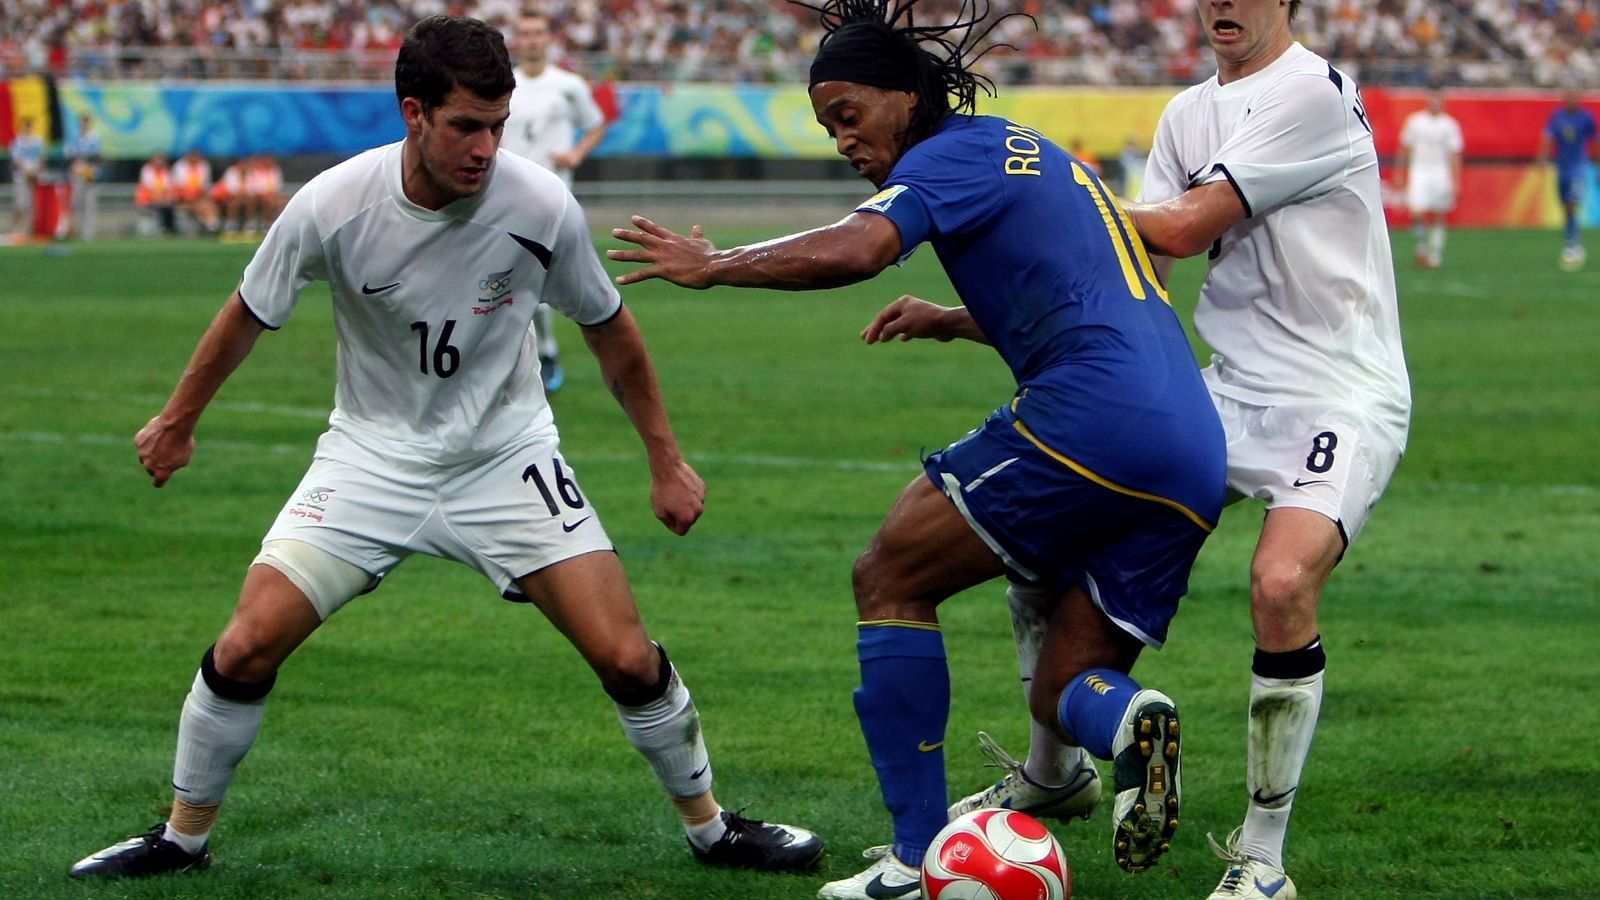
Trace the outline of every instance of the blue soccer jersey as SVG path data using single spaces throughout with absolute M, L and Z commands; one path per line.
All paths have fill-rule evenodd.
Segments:
M 898 226 L 904 255 L 926 240 L 932 245 L 974 321 L 1010 367 L 1020 387 L 1013 409 L 1030 437 L 1067 465 L 1096 480 L 1175 502 L 1214 524 L 1224 499 L 1225 446 L 1221 427 L 1184 331 L 1129 220 L 1114 196 L 1089 169 L 1035 131 L 999 118 L 956 115 L 905 154 L 875 197 L 858 209 L 883 214 Z
M 1595 116 L 1589 110 L 1582 108 L 1573 111 L 1562 106 L 1552 114 L 1546 129 L 1555 146 L 1555 159 L 1558 169 L 1564 174 L 1573 174 L 1581 171 L 1590 158 L 1590 143 L 1596 138 L 1597 128 Z

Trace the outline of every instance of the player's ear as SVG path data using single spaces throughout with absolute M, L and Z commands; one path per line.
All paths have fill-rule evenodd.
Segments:
M 902 104 L 908 116 L 913 116 L 918 105 L 919 97 L 917 93 L 913 91 L 900 91 L 896 93 L 898 102 Z
M 406 124 L 409 131 L 420 132 L 426 111 L 423 102 L 417 97 L 407 97 L 402 100 L 400 105 L 402 117 Z

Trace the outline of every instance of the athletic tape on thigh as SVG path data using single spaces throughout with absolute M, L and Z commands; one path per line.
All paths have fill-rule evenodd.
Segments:
M 252 563 L 267 565 L 280 572 L 304 594 L 324 620 L 351 599 L 375 586 L 375 579 L 367 572 L 314 546 L 301 541 L 282 539 L 267 542 Z

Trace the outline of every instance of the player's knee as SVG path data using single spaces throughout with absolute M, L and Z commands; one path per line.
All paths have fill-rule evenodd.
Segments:
M 882 602 L 887 593 L 886 588 L 888 580 L 885 576 L 884 567 L 880 562 L 881 556 L 872 546 L 859 555 L 852 567 L 852 587 L 857 606 L 858 614 L 864 619 L 876 618 L 871 614 L 875 606 Z
M 269 683 L 274 677 L 283 660 L 283 654 L 275 651 L 275 644 L 268 630 L 258 626 L 244 625 L 235 620 L 222 634 L 209 652 L 213 671 L 229 681 L 245 684 Z
M 658 699 L 666 693 L 671 673 L 671 665 L 665 650 L 652 642 L 632 642 L 612 648 L 598 658 L 590 661 L 606 693 L 617 703 L 624 706 L 641 706 Z
M 1251 574 L 1252 602 L 1272 606 L 1296 605 L 1315 593 L 1316 581 L 1304 567 L 1290 560 L 1278 561 L 1258 561 L 1252 565 Z
M 1258 561 L 1251 568 L 1251 596 L 1252 614 L 1259 630 L 1276 630 L 1302 620 L 1314 619 L 1320 590 L 1320 580 L 1305 568 L 1290 561 Z
M 202 659 L 200 670 L 202 678 L 209 689 L 219 697 L 237 702 L 253 702 L 263 699 L 270 691 L 276 680 L 275 670 L 260 674 L 232 667 L 225 673 L 217 662 L 221 641 L 208 648 Z

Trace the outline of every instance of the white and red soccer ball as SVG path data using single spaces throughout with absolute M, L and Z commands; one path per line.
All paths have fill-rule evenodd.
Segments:
M 925 856 L 921 876 L 922 900 L 1069 900 L 1071 893 L 1072 878 L 1065 852 L 1047 828 L 1034 818 L 1014 810 L 984 809 L 965 814 L 950 822 L 934 839 Z

